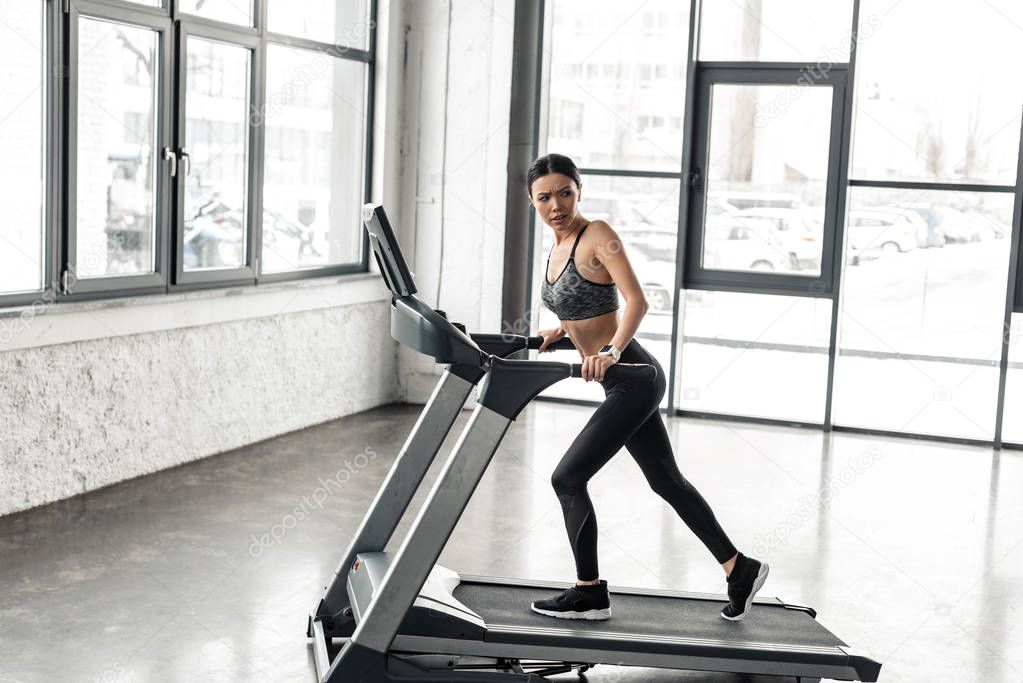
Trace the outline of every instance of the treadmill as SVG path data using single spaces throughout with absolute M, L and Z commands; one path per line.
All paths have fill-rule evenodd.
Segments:
M 581 376 L 581 365 L 505 358 L 519 351 L 538 348 L 543 339 L 508 335 L 472 335 L 415 297 L 416 288 L 382 206 L 365 205 L 363 218 L 380 270 L 392 293 L 392 337 L 448 366 L 359 527 L 323 599 L 309 619 L 307 635 L 311 638 L 318 680 L 322 683 L 365 681 L 375 683 L 539 683 L 546 676 L 606 664 L 781 676 L 807 682 L 823 679 L 877 681 L 881 664 L 845 643 L 818 622 L 813 609 L 772 598 L 755 598 L 756 610 L 740 623 L 727 622 L 718 615 L 727 598 L 721 595 L 645 589 L 612 588 L 613 616 L 610 620 L 566 623 L 531 612 L 529 603 L 572 584 L 460 575 L 435 564 L 511 422 L 539 392 L 564 378 Z M 397 552 L 383 551 L 474 385 L 479 384 L 479 401 Z M 655 367 L 622 363 L 610 367 L 605 375 L 653 380 Z M 567 339 L 555 348 L 573 348 Z

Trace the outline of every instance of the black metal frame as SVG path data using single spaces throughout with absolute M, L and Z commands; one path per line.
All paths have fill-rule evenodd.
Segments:
M 534 158 L 538 157 L 542 145 L 541 132 L 546 130 L 547 121 L 542 120 L 542 113 L 546 105 L 544 101 L 545 84 L 545 48 L 546 34 L 553 28 L 548 15 L 551 5 L 545 0 L 537 0 L 539 6 L 537 10 L 538 16 L 536 31 L 539 38 L 536 47 L 533 97 L 536 106 L 531 125 L 532 129 L 529 133 L 532 142 Z M 527 211 L 528 215 L 527 242 L 527 252 L 529 256 L 526 269 L 526 286 L 525 309 L 522 313 L 522 320 L 530 321 L 529 330 L 534 330 L 531 312 L 533 307 L 533 289 L 531 285 L 535 274 L 533 269 L 535 251 L 537 247 L 536 213 L 531 207 Z
M 64 142 L 63 194 L 64 206 L 59 254 L 59 300 L 94 298 L 126 288 L 134 293 L 153 293 L 163 291 L 167 284 L 167 238 L 170 215 L 169 206 L 169 182 L 158 153 L 169 140 L 172 123 L 169 110 L 172 76 L 170 67 L 172 28 L 170 19 L 154 8 L 138 13 L 112 3 L 94 0 L 75 0 L 67 6 L 65 45 L 64 129 L 66 136 Z M 108 21 L 153 31 L 157 38 L 157 50 L 154 65 L 155 115 L 156 123 L 151 154 L 156 195 L 153 199 L 154 230 L 152 234 L 153 272 L 130 275 L 78 278 L 77 271 L 77 198 L 78 99 L 79 23 L 83 16 L 90 20 Z
M 366 105 L 366 115 L 364 119 L 364 170 L 362 203 L 372 201 L 373 137 L 375 114 L 375 58 L 377 47 L 377 0 L 368 0 L 368 17 L 373 26 L 368 34 L 368 48 L 364 50 L 348 48 L 344 52 L 344 59 L 364 63 L 367 69 L 364 94 Z M 328 276 L 368 272 L 370 247 L 360 223 L 358 228 L 362 246 L 359 262 L 265 274 L 258 272 L 258 283 L 267 283 L 307 279 Z M 266 31 L 261 49 L 266 64 L 266 47 L 270 44 L 283 45 L 303 50 L 324 52 L 334 59 L 339 59 L 333 46 L 307 39 Z M 259 0 L 259 26 L 267 27 L 266 16 L 269 0 Z M 261 193 L 264 170 L 264 163 L 265 136 L 261 135 L 259 179 Z M 255 219 L 257 225 L 262 226 L 262 211 Z M 261 83 L 264 90 L 266 85 L 264 76 Z M 262 242 L 260 233 L 260 250 Z
M 239 269 L 183 271 L 181 259 L 183 225 L 179 225 L 183 199 L 181 174 L 171 179 L 161 152 L 166 147 L 179 151 L 184 132 L 183 79 L 175 78 L 184 65 L 183 41 L 190 35 L 246 47 L 252 51 L 250 104 L 265 100 L 265 50 L 269 43 L 322 52 L 332 57 L 366 64 L 362 199 L 368 202 L 372 193 L 373 146 L 377 35 L 377 0 L 367 0 L 368 49 L 349 48 L 340 53 L 335 45 L 266 31 L 266 13 L 269 0 L 253 0 L 253 25 L 248 27 L 180 12 L 178 0 L 163 0 L 158 8 L 121 0 L 51 0 L 44 6 L 46 95 L 43 152 L 45 156 L 43 287 L 37 290 L 0 295 L 1 307 L 167 293 L 182 290 L 229 287 L 342 275 L 369 271 L 369 247 L 357 218 L 352 226 L 361 238 L 360 261 L 263 275 L 258 270 L 261 248 L 264 135 L 248 115 L 249 152 L 247 199 L 249 203 L 245 266 Z M 77 89 L 78 21 L 83 16 L 157 31 L 158 69 L 154 69 L 156 132 L 152 151 L 155 177 L 153 256 L 154 272 L 146 274 L 76 278 Z
M 759 272 L 729 271 L 702 267 L 704 230 L 687 230 L 683 272 L 678 285 L 685 289 L 749 292 L 827 298 L 831 296 L 834 270 L 841 249 L 835 249 L 842 232 L 837 211 L 841 155 L 841 135 L 848 93 L 848 70 L 844 65 L 836 65 L 807 87 L 832 87 L 832 99 L 823 240 L 820 276 L 814 276 Z M 739 63 L 732 65 L 697 63 L 696 81 L 691 87 L 695 89 L 694 136 L 687 168 L 691 178 L 686 223 L 691 226 L 702 225 L 706 204 L 706 170 L 708 163 L 713 85 L 763 85 L 800 86 L 800 79 L 817 68 L 812 64 L 763 64 Z
M 250 114 L 256 102 L 262 102 L 262 85 L 265 81 L 265 65 L 262 59 L 261 43 L 257 29 L 229 29 L 188 19 L 177 20 L 175 75 L 176 98 L 174 150 L 179 157 L 188 151 L 187 114 L 187 52 L 189 39 L 194 38 L 245 49 L 249 54 L 245 141 L 247 162 L 244 260 L 240 267 L 189 271 L 184 270 L 184 205 L 188 176 L 179 162 L 174 184 L 175 226 L 181 226 L 175 233 L 174 256 L 174 290 L 214 282 L 230 286 L 256 283 L 260 222 L 256 217 L 260 212 L 255 211 L 261 192 L 256 181 L 261 175 L 261 160 L 257 160 L 255 152 L 255 140 L 262 137 Z

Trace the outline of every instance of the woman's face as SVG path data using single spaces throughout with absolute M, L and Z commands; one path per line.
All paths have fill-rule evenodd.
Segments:
M 543 221 L 554 229 L 559 229 L 569 226 L 577 214 L 577 206 L 581 193 L 574 180 L 568 176 L 558 173 L 550 173 L 534 181 L 531 190 L 531 200 Z

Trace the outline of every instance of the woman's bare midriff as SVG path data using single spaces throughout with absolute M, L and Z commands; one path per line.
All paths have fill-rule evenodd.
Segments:
M 602 315 L 582 320 L 571 320 L 561 321 L 561 327 L 565 330 L 582 357 L 596 355 L 604 345 L 608 344 L 617 332 L 618 326 L 618 311 L 612 311 Z

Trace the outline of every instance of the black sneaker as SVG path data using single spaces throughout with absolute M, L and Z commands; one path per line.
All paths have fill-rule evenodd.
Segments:
M 593 585 L 573 586 L 550 599 L 533 602 L 531 606 L 532 610 L 543 615 L 559 618 L 568 619 L 603 620 L 610 618 L 610 608 L 609 595 L 606 580 L 601 580 L 599 584 Z
M 765 582 L 769 572 L 769 566 L 739 553 L 732 571 L 727 578 L 727 591 L 730 603 L 722 609 L 721 616 L 725 619 L 731 621 L 741 621 L 749 612 L 754 596 L 758 592 Z

